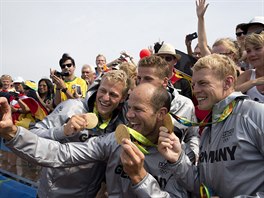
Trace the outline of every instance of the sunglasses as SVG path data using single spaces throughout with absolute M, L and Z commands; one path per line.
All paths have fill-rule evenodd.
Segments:
M 72 63 L 68 63 L 70 64 L 65 64 L 61 65 L 62 70 L 63 69 L 67 67 L 68 68 L 70 68 L 72 65 Z
M 171 56 L 163 56 L 160 58 L 162 58 L 167 62 L 169 62 L 173 60 L 175 58 Z
M 245 35 L 247 34 L 244 32 L 237 32 L 236 35 L 238 37 L 242 36 L 242 34 Z

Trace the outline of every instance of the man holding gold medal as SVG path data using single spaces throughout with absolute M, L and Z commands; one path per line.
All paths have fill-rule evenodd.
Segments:
M 170 160 L 175 169 L 175 175 L 188 190 L 200 195 L 203 198 L 208 198 L 213 196 L 224 197 L 248 197 L 255 196 L 260 192 L 264 192 L 264 109 L 264 105 L 260 103 L 250 100 L 248 96 L 234 90 L 237 76 L 235 63 L 231 59 L 224 55 L 212 54 L 199 59 L 194 66 L 192 79 L 193 87 L 193 91 L 198 101 L 199 108 L 203 110 L 211 110 L 209 122 L 194 123 L 187 120 L 181 119 L 182 123 L 188 126 L 194 126 L 198 124 L 205 126 L 201 136 L 200 155 L 198 165 L 194 166 L 181 148 L 178 139 L 167 133 L 160 133 L 160 139 L 159 150 L 166 152 L 168 147 L 171 148 L 170 153 Z
M 11 150 L 21 157 L 44 166 L 55 167 L 67 167 L 90 163 L 96 161 L 102 161 L 107 162 L 106 177 L 107 190 L 109 197 L 187 197 L 187 192 L 177 181 L 173 175 L 173 171 L 169 162 L 171 149 L 169 146 L 166 151 L 157 151 L 158 140 L 160 131 L 167 132 L 171 132 L 172 128 L 171 123 L 168 119 L 168 109 L 170 109 L 170 96 L 165 88 L 157 86 L 148 83 L 144 83 L 134 88 L 129 97 L 128 102 L 128 107 L 127 118 L 129 122 L 129 127 L 122 125 L 117 127 L 116 134 L 112 133 L 97 137 L 92 137 L 85 142 L 60 144 L 61 143 L 39 137 L 35 134 L 29 133 L 26 129 L 12 125 L 9 121 L 9 110 L 3 98 L 0 99 L 1 110 L 0 133 L 2 137 L 9 141 L 7 144 Z M 83 126 L 87 125 L 90 121 L 83 119 Z M 166 127 L 163 125 L 171 125 Z
M 35 124 L 35 126 L 30 129 L 31 132 L 37 134 L 38 136 L 58 141 L 62 143 L 71 142 L 85 142 L 89 137 L 97 136 L 114 131 L 118 124 L 127 122 L 125 115 L 122 111 L 123 103 L 127 96 L 128 87 L 127 86 L 127 76 L 123 71 L 119 70 L 120 71 L 112 71 L 104 74 L 102 78 L 94 83 L 87 93 L 85 100 L 79 99 L 67 100 L 59 104 L 50 115 L 49 115 L 42 121 Z M 102 162 L 95 162 L 87 164 L 68 168 L 56 169 L 52 167 L 49 168 L 43 167 L 39 181 L 38 193 L 38 197 L 43 198 L 49 197 L 56 198 L 66 198 L 79 197 L 92 198 L 96 196 L 98 190 L 100 189 L 101 183 L 104 178 L 106 164 Z M 89 125 L 84 127 L 82 123 L 88 119 L 89 121 Z

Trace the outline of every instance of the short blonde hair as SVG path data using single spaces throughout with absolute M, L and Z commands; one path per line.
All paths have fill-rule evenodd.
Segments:
M 11 76 L 9 75 L 3 74 L 5 75 L 2 75 L 0 79 L 2 80 L 0 81 L 5 80 L 9 80 L 11 83 L 13 81 Z
M 192 69 L 194 72 L 198 71 L 202 69 L 209 69 L 213 71 L 216 75 L 217 78 L 221 80 L 222 79 L 229 75 L 233 76 L 236 83 L 237 77 L 236 65 L 235 63 L 232 59 L 224 55 L 216 54 L 212 54 L 201 58 L 196 62 L 192 68 Z
M 259 34 L 254 33 L 247 35 L 245 39 L 245 48 L 247 48 L 250 44 L 254 46 L 258 46 L 263 47 L 264 45 L 264 32 L 263 32 Z
M 113 70 L 106 72 L 102 77 L 101 81 L 102 81 L 106 79 L 110 81 L 115 83 L 120 82 L 124 84 L 123 95 L 123 96 L 126 95 L 129 89 L 128 84 L 128 78 L 126 73 L 122 70 Z

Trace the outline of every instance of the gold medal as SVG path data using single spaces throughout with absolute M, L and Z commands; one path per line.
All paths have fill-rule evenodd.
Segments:
M 123 138 L 130 139 L 130 134 L 128 129 L 124 124 L 120 124 L 120 126 L 119 124 L 115 131 L 115 137 L 118 144 L 121 144 L 122 142 L 122 140 Z
M 164 120 L 163 121 L 164 126 L 167 128 L 169 133 L 172 133 L 174 129 L 174 125 L 173 125 L 171 117 L 169 113 L 168 112 L 165 116 Z
M 88 129 L 90 129 L 95 128 L 98 123 L 98 118 L 95 113 L 88 113 L 86 114 L 86 118 L 88 122 L 88 123 L 86 127 Z

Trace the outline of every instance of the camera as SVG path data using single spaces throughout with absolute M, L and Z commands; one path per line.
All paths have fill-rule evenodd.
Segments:
M 69 76 L 69 73 L 67 73 L 55 71 L 54 74 L 56 76 L 61 78 L 65 76 Z
M 187 35 L 186 38 L 189 42 L 190 41 L 197 38 L 198 37 L 197 32 L 193 32 L 195 33 L 189 34 Z

